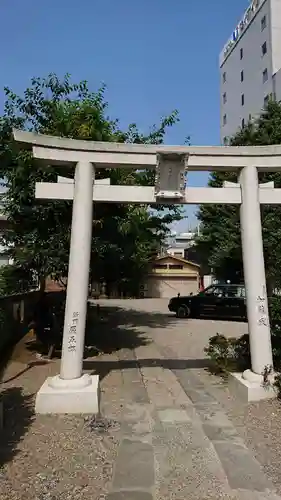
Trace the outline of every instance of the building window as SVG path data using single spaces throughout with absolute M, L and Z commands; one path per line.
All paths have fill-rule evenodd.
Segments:
M 226 147 L 228 144 L 228 138 L 225 136 L 223 139 L 223 143 Z
M 252 119 L 252 115 L 250 113 L 249 115 L 249 121 L 253 120 Z
M 155 264 L 154 267 L 154 269 L 167 269 L 167 264 Z
M 241 105 L 244 106 L 245 100 L 244 94 L 242 94 L 241 97 Z
M 174 270 L 181 270 L 183 269 L 183 265 L 174 265 L 170 264 L 169 267 L 169 269 Z
M 268 82 L 268 72 L 267 67 L 263 72 L 263 82 L 264 84 L 267 80 Z
M 265 41 L 262 46 L 262 56 L 264 56 L 267 52 L 267 44 Z
M 174 254 L 173 255 L 178 257 L 182 257 L 182 252 L 174 252 Z
M 227 121 L 227 118 L 226 113 L 223 117 L 223 125 L 226 125 Z
M 242 69 L 240 76 L 241 82 L 245 81 L 244 80 L 244 72 Z
M 243 54 L 244 56 L 243 52 L 243 48 L 241 48 L 240 51 L 240 60 L 244 59 L 243 58 Z
M 273 101 L 274 99 L 274 94 L 272 93 L 270 93 L 264 97 L 264 107 L 266 107 L 268 105 L 269 101 Z
M 264 107 L 267 107 L 269 100 L 269 95 L 266 95 L 264 99 Z
M 225 104 L 227 102 L 227 98 L 226 91 L 223 95 L 223 103 Z
M 264 15 L 261 20 L 261 31 L 262 31 L 266 28 L 267 24 L 267 22 L 266 15 Z
M 245 121 L 243 118 L 242 121 L 241 126 L 243 130 L 245 126 Z
M 224 72 L 223 75 L 222 80 L 223 78 L 223 83 L 227 82 L 226 81 L 226 72 Z

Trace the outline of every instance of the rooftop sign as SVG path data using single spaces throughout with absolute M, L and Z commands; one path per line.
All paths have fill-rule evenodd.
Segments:
M 229 39 L 224 48 L 221 55 L 221 65 L 224 61 L 224 60 L 237 42 L 251 21 L 255 15 L 258 10 L 264 2 L 266 0 L 252 0 L 250 5 L 244 14 L 243 18 L 236 27 L 232 34 L 231 38 Z

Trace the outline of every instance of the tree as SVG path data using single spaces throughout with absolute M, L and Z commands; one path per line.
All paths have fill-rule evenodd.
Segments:
M 58 279 L 67 276 L 72 206 L 71 202 L 55 201 L 46 204 L 34 199 L 34 187 L 36 181 L 56 182 L 59 171 L 53 167 L 36 164 L 29 152 L 18 149 L 13 141 L 11 132 L 13 127 L 45 134 L 88 140 L 147 143 L 162 143 L 166 129 L 178 120 L 177 111 L 162 120 L 159 127 L 154 126 L 148 135 L 141 134 L 135 124 L 130 126 L 127 131 L 120 130 L 118 122 L 107 117 L 107 105 L 104 86 L 96 92 L 90 92 L 86 82 L 72 83 L 68 74 L 63 80 L 52 74 L 45 78 L 33 78 L 30 87 L 26 89 L 22 98 L 5 87 L 6 101 L 3 115 L 0 119 L 0 176 L 7 190 L 5 196 L 5 208 L 10 224 L 10 230 L 5 233 L 3 243 L 10 248 L 10 256 L 14 259 L 15 267 L 28 276 L 35 273 L 43 280 L 50 274 Z M 126 283 L 127 288 L 136 288 L 146 270 L 149 259 L 156 252 L 168 229 L 168 224 L 181 217 L 180 208 L 157 207 L 157 215 L 150 215 L 147 206 L 97 204 L 95 208 L 93 227 L 92 260 L 91 277 L 100 280 L 104 280 L 109 284 L 113 282 Z M 96 174 L 96 178 L 111 177 L 111 184 L 153 184 L 154 174 L 146 171 L 140 172 L 119 169 L 112 171 L 99 170 Z
M 241 247 L 239 210 L 238 206 L 218 205 L 201 206 L 198 213 L 198 217 L 202 224 L 202 234 L 198 241 L 198 249 L 213 269 L 215 275 L 219 278 L 235 281 L 243 279 L 243 269 Z M 256 121 L 251 121 L 230 140 L 230 145 L 239 146 L 250 145 L 255 146 L 260 145 L 281 144 L 281 104 L 270 100 L 267 107 Z M 271 288 L 281 285 L 281 206 L 261 206 L 264 250 L 267 280 Z M 213 172 L 209 180 L 209 186 L 216 187 L 221 187 L 224 180 L 237 182 L 236 173 L 223 173 Z M 260 174 L 260 182 L 274 181 L 276 188 L 281 188 L 281 173 Z

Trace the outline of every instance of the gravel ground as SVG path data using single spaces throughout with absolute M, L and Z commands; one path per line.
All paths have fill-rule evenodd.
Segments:
M 85 500 L 90 498 L 101 499 L 110 485 L 118 441 L 118 425 L 104 431 L 91 426 L 81 417 L 41 417 L 34 420 L 22 440 L 14 451 L 13 461 L 5 464 L 1 474 L 1 499 L 22 500 L 37 499 L 35 500 L 60 499 Z M 5 434 L 10 431 L 10 422 L 5 429 Z M 18 426 L 13 426 L 13 432 L 18 432 Z
M 86 418 L 82 416 L 34 416 L 34 395 L 47 376 L 57 373 L 59 369 L 59 361 L 55 360 L 42 366 L 34 366 L 27 370 L 27 363 L 35 361 L 34 355 L 27 351 L 23 342 L 17 348 L 12 361 L 7 367 L 2 388 L 4 402 L 4 427 L 0 433 L 0 500 L 84 500 L 88 499 L 101 500 L 105 498 L 111 483 L 114 463 L 120 438 L 120 407 L 112 398 L 110 410 L 112 418 L 98 420 Z M 103 381 L 103 389 L 108 396 L 112 397 L 112 386 L 118 382 L 110 376 Z

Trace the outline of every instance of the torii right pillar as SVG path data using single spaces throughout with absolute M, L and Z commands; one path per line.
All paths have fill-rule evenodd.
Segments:
M 253 400 L 259 400 L 270 396 L 269 391 L 274 392 L 271 386 L 266 392 L 263 386 L 264 375 L 266 371 L 272 372 L 273 368 L 273 362 L 269 316 L 263 247 L 260 202 L 260 189 L 257 169 L 254 165 L 250 164 L 242 168 L 239 178 L 241 190 L 241 201 L 240 212 L 241 234 L 245 285 L 246 291 L 246 299 L 250 341 L 251 363 L 251 370 L 246 370 L 242 375 L 234 374 L 233 380 L 238 381 L 237 388 L 241 396 L 248 401 Z

